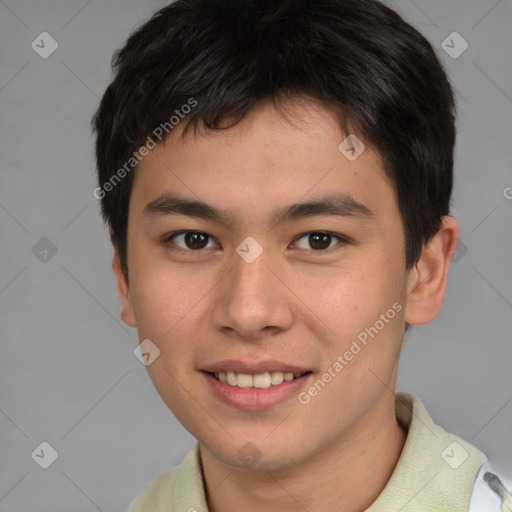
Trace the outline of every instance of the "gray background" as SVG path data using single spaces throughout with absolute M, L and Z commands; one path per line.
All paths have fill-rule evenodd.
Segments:
M 92 196 L 95 180 L 90 119 L 110 78 L 110 56 L 136 27 L 164 3 L 150 0 L 0 0 L 0 226 L 1 248 L 0 281 L 1 348 L 0 365 L 0 512 L 56 512 L 123 511 L 153 476 L 180 462 L 194 441 L 162 403 L 143 366 L 132 353 L 138 343 L 136 331 L 123 323 L 111 269 L 112 248 L 100 217 L 98 201 Z M 512 0 L 402 0 L 388 3 L 426 35 L 438 51 L 456 88 L 459 111 L 453 215 L 460 221 L 462 243 L 451 267 L 444 309 L 430 325 L 412 328 L 406 339 L 400 365 L 398 389 L 418 394 L 437 423 L 483 449 L 510 486 L 512 479 L 512 198 L 512 151 Z M 51 56 L 44 60 L 31 47 L 31 42 L 46 30 L 60 45 Z M 58 459 L 47 469 L 42 469 L 30 455 L 45 440 L 58 452 Z M 470 44 L 468 50 L 454 59 L 442 49 L 442 42 L 455 30 Z M 57 254 L 36 252 L 48 246 L 48 241 L 38 242 L 45 236 L 56 246 Z

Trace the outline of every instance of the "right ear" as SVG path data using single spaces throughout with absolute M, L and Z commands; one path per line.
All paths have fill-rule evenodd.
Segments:
M 132 299 L 129 285 L 126 277 L 123 272 L 118 252 L 114 246 L 114 255 L 112 263 L 112 267 L 116 281 L 118 293 L 122 305 L 121 318 L 125 323 L 132 327 L 136 327 L 137 325 L 134 312 Z

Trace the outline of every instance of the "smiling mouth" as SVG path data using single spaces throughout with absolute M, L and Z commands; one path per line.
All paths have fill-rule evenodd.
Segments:
M 266 372 L 258 374 L 247 374 L 228 371 L 226 372 L 206 372 L 217 380 L 233 387 L 264 389 L 279 385 L 286 381 L 288 382 L 302 377 L 312 372 L 310 371 L 300 373 L 282 372 Z

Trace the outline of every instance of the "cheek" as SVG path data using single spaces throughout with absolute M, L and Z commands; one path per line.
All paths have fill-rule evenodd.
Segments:
M 359 262 L 351 261 L 335 267 L 320 269 L 301 283 L 303 300 L 312 311 L 317 314 L 316 321 L 322 320 L 330 329 L 332 335 L 342 339 L 346 339 L 357 332 L 358 328 L 364 328 L 370 321 L 374 322 L 376 314 L 383 300 L 383 296 L 387 286 L 382 282 L 383 274 L 376 271 L 371 257 L 367 257 L 365 262 Z
M 194 291 L 193 283 L 188 279 L 186 274 L 176 269 L 165 268 L 165 265 L 157 264 L 148 258 L 145 263 L 134 268 L 135 281 L 131 288 L 135 312 L 137 318 L 139 335 L 151 339 L 157 344 L 164 344 L 186 325 L 193 313 L 193 307 L 200 297 L 199 293 Z
M 183 406 L 182 394 L 190 388 L 190 375 L 193 371 L 192 348 L 197 341 L 198 332 L 197 327 L 197 304 L 200 299 L 199 293 L 188 293 L 193 287 L 183 274 L 173 269 L 172 273 L 153 268 L 148 260 L 137 276 L 137 281 L 132 290 L 140 340 L 148 339 L 158 347 L 159 355 L 146 369 L 155 387 L 166 404 L 173 410 Z
M 329 327 L 322 336 L 330 361 L 335 361 L 337 356 L 342 355 L 347 351 L 359 349 L 353 346 L 354 340 L 360 344 L 361 350 L 355 358 L 361 363 L 350 365 L 354 367 L 361 364 L 366 367 L 383 364 L 388 366 L 393 363 L 396 356 L 396 344 L 400 337 L 403 307 L 401 303 L 402 277 L 397 264 L 378 254 L 368 252 L 363 260 L 331 269 L 321 277 L 320 272 L 313 281 L 308 281 L 308 286 L 303 292 L 307 306 L 304 310 L 311 322 L 319 328 Z M 307 313 L 308 309 L 316 314 Z

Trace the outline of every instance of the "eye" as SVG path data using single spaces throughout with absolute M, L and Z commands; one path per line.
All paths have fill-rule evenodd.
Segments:
M 171 247 L 171 250 L 184 253 L 191 252 L 197 252 L 208 247 L 208 240 L 213 238 L 206 234 L 207 233 L 192 231 L 179 231 L 170 235 L 164 239 L 164 243 L 172 242 L 173 244 L 178 246 L 178 248 Z M 180 240 L 183 246 L 176 242 Z
M 299 241 L 305 239 L 305 246 L 298 248 L 310 250 L 308 249 L 312 249 L 315 251 L 324 251 L 330 248 L 333 238 L 338 240 L 342 243 L 346 243 L 349 241 L 342 236 L 327 232 L 316 232 L 309 232 L 301 235 L 295 240 Z
M 189 254 L 209 248 L 208 243 L 214 238 L 204 232 L 194 231 L 179 231 L 170 234 L 163 239 L 163 243 L 169 247 L 172 251 L 184 254 Z M 296 243 L 304 240 L 302 248 L 299 243 L 299 249 L 312 250 L 318 252 L 327 252 L 335 238 L 339 241 L 338 245 L 349 242 L 348 238 L 329 232 L 313 231 L 298 235 L 295 239 Z

